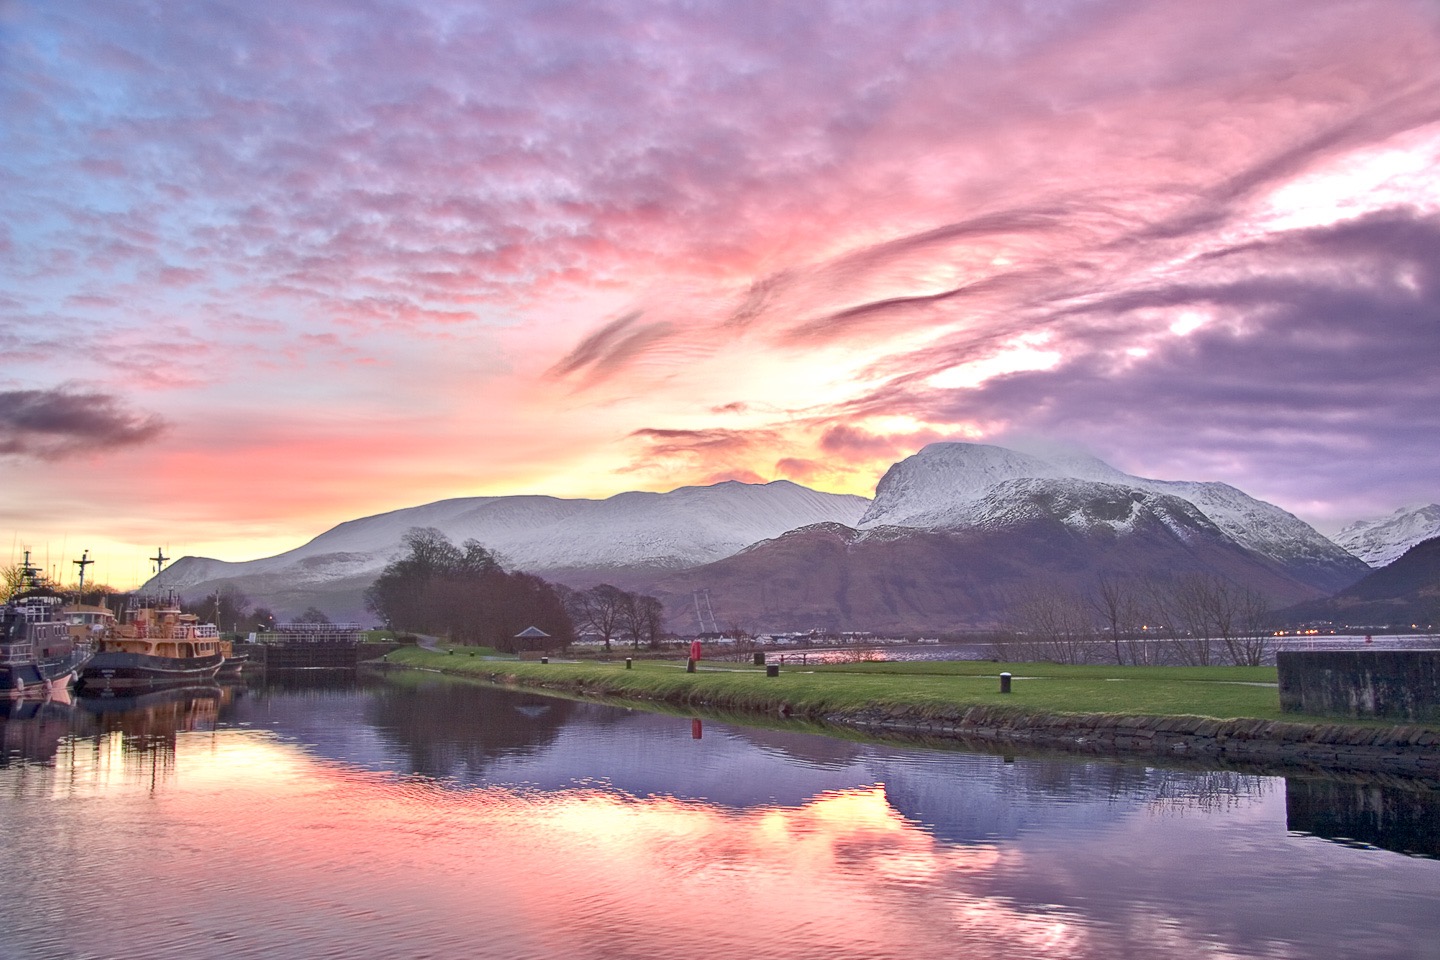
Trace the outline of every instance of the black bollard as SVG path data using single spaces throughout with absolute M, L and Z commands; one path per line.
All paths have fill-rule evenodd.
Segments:
M 779 664 L 768 664 L 766 667 L 766 677 L 779 677 Z
M 625 667 L 627 670 L 633 668 L 632 658 L 628 657 L 625 660 Z
M 543 664 L 548 664 L 548 657 L 541 657 L 540 659 L 540 663 Z
M 1007 672 L 1003 672 L 999 675 L 1000 681 L 1000 693 L 1007 694 L 1011 693 L 1011 685 L 1012 675 Z
M 686 673 L 696 673 L 696 662 L 694 658 L 687 659 Z
M 766 654 L 762 651 L 758 651 L 753 654 L 753 661 L 755 666 L 761 666 L 765 665 L 766 659 Z

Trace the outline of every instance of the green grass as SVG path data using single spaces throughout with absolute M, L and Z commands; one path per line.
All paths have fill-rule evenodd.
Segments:
M 481 677 L 500 676 L 528 686 L 548 684 L 633 699 L 697 704 L 740 711 L 777 711 L 783 704 L 796 714 L 813 717 L 878 708 L 906 709 L 922 715 L 941 716 L 972 706 L 994 706 L 1030 713 L 1196 716 L 1219 719 L 1314 720 L 1374 725 L 1375 721 L 1350 721 L 1281 713 L 1274 667 L 1117 667 L 956 661 L 814 665 L 784 664 L 779 677 L 769 679 L 761 666 L 704 662 L 696 674 L 685 673 L 684 662 L 638 661 L 627 671 L 622 658 L 612 662 L 570 662 L 555 656 L 548 665 L 532 661 L 497 661 L 465 656 L 463 648 L 452 656 L 407 648 L 390 654 L 390 662 Z M 1012 673 L 1012 693 L 1000 694 L 998 673 Z

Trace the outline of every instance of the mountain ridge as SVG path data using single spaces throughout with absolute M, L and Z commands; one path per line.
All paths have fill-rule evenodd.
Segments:
M 1440 504 L 1431 503 L 1423 506 L 1401 508 L 1384 517 L 1358 521 L 1345 527 L 1331 539 L 1373 567 L 1383 567 L 1393 562 L 1415 545 L 1423 541 L 1440 535 Z
M 607 580 L 621 586 L 674 591 L 690 572 L 769 552 L 795 553 L 794 540 L 774 547 L 789 534 L 807 531 L 800 539 L 833 555 L 835 542 L 867 556 L 890 550 L 896 563 L 923 563 L 942 554 L 964 567 L 976 562 L 955 552 L 955 544 L 987 542 L 1023 580 L 1023 564 L 1003 543 L 1008 535 L 1027 545 L 1033 577 L 1048 569 L 1044 542 L 1078 568 L 1126 569 L 1118 550 L 1132 537 L 1152 564 L 1198 569 L 1194 558 L 1266 584 L 1275 600 L 1289 603 L 1337 590 L 1364 575 L 1365 565 L 1291 514 L 1225 484 L 1136 478 L 1091 457 L 1073 454 L 1046 457 L 985 444 L 936 443 L 892 465 L 877 484 L 875 499 L 824 493 L 784 480 L 759 485 L 731 481 L 658 493 L 626 492 L 601 500 L 569 500 L 541 495 L 447 499 L 344 522 L 286 554 L 238 563 L 186 556 L 165 572 L 165 583 L 191 595 L 206 594 L 229 582 L 276 612 L 293 613 L 312 605 L 343 617 L 363 617 L 362 591 L 401 548 L 401 537 L 412 527 L 435 527 L 456 542 L 476 538 L 510 566 L 580 587 Z M 930 575 L 919 569 L 908 573 L 918 584 Z M 802 571 L 812 561 L 794 557 Z

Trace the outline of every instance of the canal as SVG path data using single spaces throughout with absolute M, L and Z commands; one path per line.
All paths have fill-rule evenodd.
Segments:
M 316 673 L 132 699 L 0 705 L 0 819 L 5 839 L 0 958 L 538 958 L 814 960 L 1055 957 L 1440 958 L 1440 797 L 1433 785 L 1269 771 L 1162 767 L 1132 760 L 989 754 L 873 743 L 518 693 L 408 672 L 375 677 Z

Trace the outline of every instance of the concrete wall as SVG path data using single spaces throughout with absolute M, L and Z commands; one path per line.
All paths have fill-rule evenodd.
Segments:
M 1425 722 L 1440 722 L 1440 650 L 1353 650 L 1345 651 L 1281 651 L 1277 655 L 1281 707 L 1285 711 L 1321 715 L 1366 717 Z

